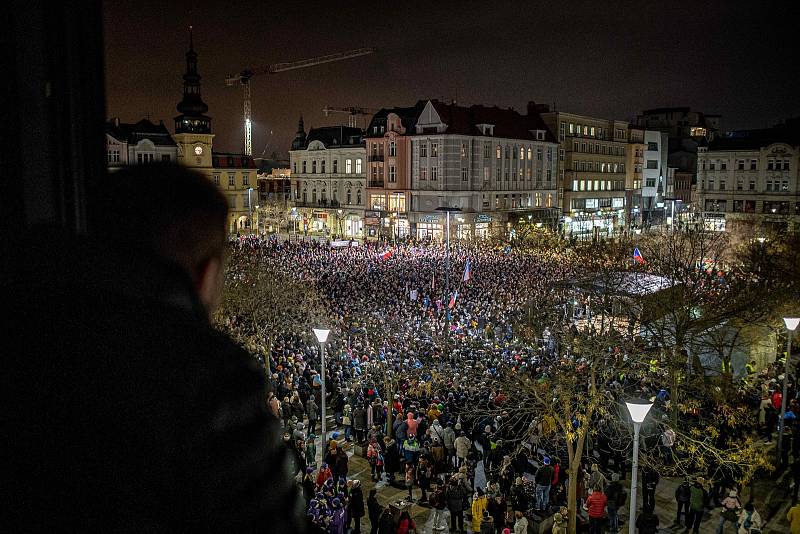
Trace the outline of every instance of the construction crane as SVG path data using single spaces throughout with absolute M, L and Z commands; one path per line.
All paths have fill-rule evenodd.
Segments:
M 367 47 L 292 62 L 278 63 L 264 67 L 256 68 L 246 68 L 237 75 L 231 75 L 225 80 L 226 86 L 242 85 L 244 95 L 243 104 L 244 134 L 244 151 L 246 155 L 252 156 L 252 116 L 250 80 L 253 76 L 264 74 L 271 74 L 310 67 L 362 56 L 373 53 L 376 49 Z
M 360 115 L 365 116 L 374 114 L 379 110 L 368 108 L 352 106 L 348 107 L 338 107 L 326 106 L 322 111 L 326 117 L 333 113 L 349 113 L 348 126 L 353 127 L 357 127 L 358 117 Z

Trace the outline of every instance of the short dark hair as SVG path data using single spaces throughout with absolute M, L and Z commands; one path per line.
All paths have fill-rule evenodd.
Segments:
M 90 215 L 90 234 L 108 240 L 111 247 L 146 251 L 178 264 L 194 276 L 198 266 L 209 259 L 222 256 L 225 244 L 228 208 L 226 199 L 209 179 L 198 172 L 173 164 L 151 164 L 129 167 L 109 174 L 106 181 L 96 192 L 96 202 Z

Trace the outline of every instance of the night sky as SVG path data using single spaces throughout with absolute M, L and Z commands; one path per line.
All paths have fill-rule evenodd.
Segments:
M 629 121 L 642 109 L 664 106 L 688 106 L 704 112 L 722 114 L 723 129 L 766 127 L 800 112 L 796 81 L 800 76 L 796 52 L 797 3 L 760 1 L 670 2 L 485 1 L 323 2 L 217 1 L 169 2 L 118 0 L 105 2 L 107 116 L 133 122 L 141 118 L 163 119 L 172 131 L 176 103 L 181 99 L 188 25 L 193 25 L 204 99 L 209 106 L 217 151 L 241 151 L 241 88 L 226 87 L 223 79 L 245 67 L 292 61 L 366 46 L 378 48 L 373 55 L 295 71 L 253 78 L 254 155 L 286 154 L 301 113 L 308 127 L 347 123 L 347 115 L 322 116 L 323 106 L 387 107 L 409 105 L 423 98 L 455 99 L 459 104 L 487 104 L 524 110 L 528 100 L 557 105 L 557 109 Z

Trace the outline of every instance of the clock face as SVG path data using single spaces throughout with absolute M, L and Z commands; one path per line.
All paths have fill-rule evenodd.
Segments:
M 203 149 L 202 146 L 195 146 L 194 151 L 196 155 L 200 155 L 203 153 Z

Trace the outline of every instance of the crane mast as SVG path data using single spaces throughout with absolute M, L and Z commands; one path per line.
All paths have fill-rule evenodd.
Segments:
M 375 48 L 361 48 L 292 62 L 278 63 L 259 68 L 245 68 L 237 75 L 226 78 L 225 82 L 227 86 L 241 85 L 243 89 L 244 151 L 246 155 L 252 156 L 252 113 L 250 80 L 254 75 L 270 74 L 306 68 L 319 65 L 367 55 L 374 52 Z

